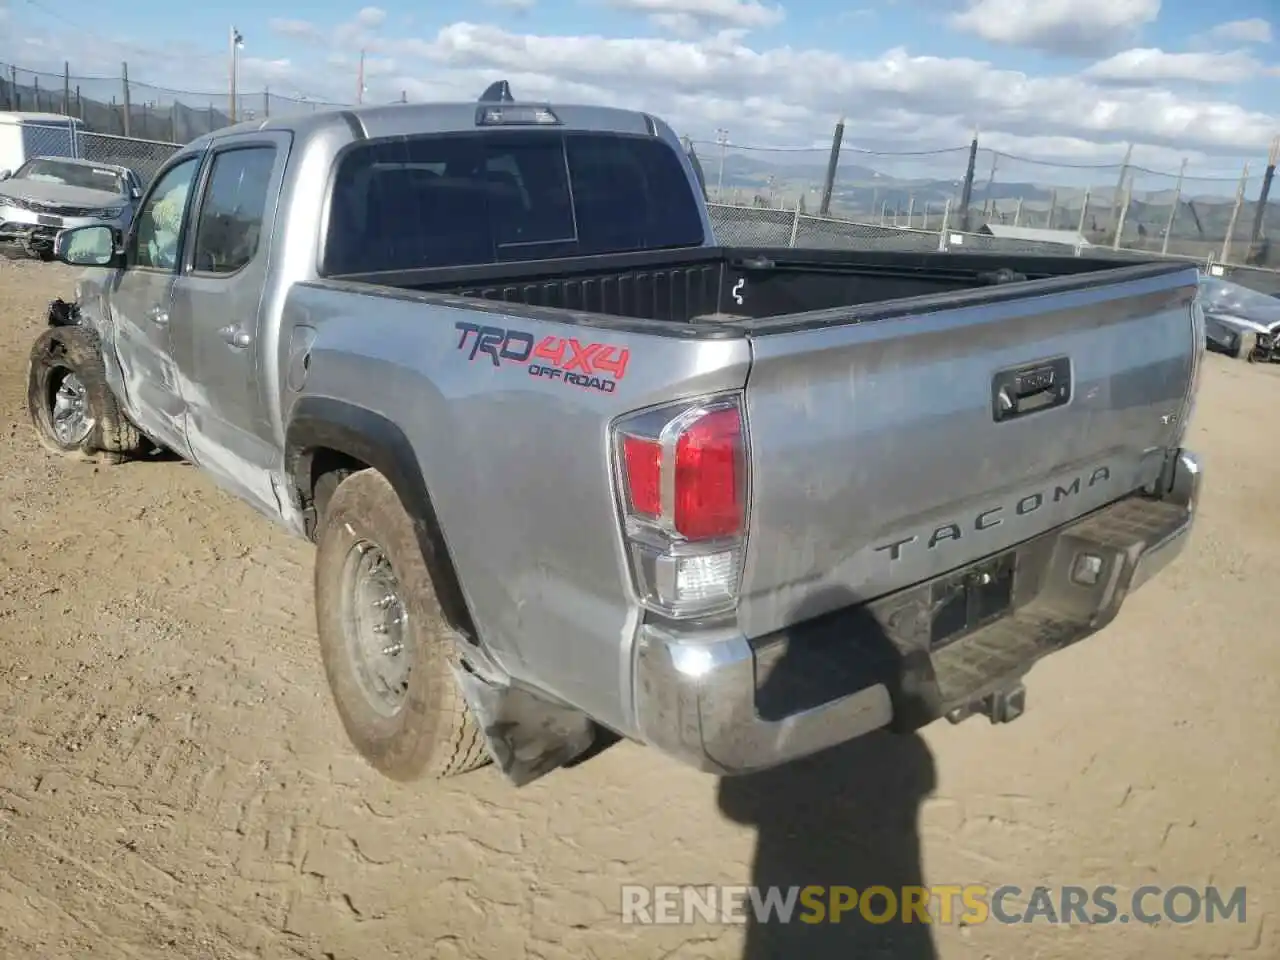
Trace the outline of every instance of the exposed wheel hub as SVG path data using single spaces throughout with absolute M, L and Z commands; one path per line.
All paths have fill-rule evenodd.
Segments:
M 408 615 L 401 594 L 399 582 L 389 561 L 379 546 L 367 540 L 358 540 L 348 551 L 343 570 L 343 617 L 348 653 L 360 686 L 370 707 L 383 716 L 393 716 L 401 710 L 407 697 L 412 656 L 407 637 Z
M 91 415 L 87 390 L 76 372 L 67 371 L 54 389 L 51 401 L 51 420 L 52 430 L 59 443 L 70 447 L 83 442 L 92 430 L 96 421 Z

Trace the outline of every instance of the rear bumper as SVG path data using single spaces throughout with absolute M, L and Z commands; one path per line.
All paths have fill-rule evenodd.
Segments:
M 647 624 L 637 649 L 635 667 L 636 724 L 644 741 L 695 767 L 724 775 L 774 767 L 882 728 L 915 729 L 1016 683 L 1039 659 L 1097 633 L 1116 616 L 1124 599 L 1174 560 L 1185 547 L 1202 487 L 1202 467 L 1193 453 L 1179 450 L 1169 461 L 1155 496 L 1133 496 L 1016 547 L 1017 577 L 1011 614 L 952 642 L 931 650 L 928 638 L 930 584 L 924 583 L 865 605 L 843 609 L 773 635 L 751 640 L 736 635 L 692 643 Z M 1071 574 L 1082 553 L 1101 559 L 1096 581 L 1083 584 Z

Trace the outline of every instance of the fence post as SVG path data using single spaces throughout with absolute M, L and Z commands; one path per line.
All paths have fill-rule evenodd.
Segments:
M 82 100 L 80 87 L 78 84 L 75 89 L 76 111 L 76 117 L 83 121 L 83 102 Z
M 1082 237 L 1084 234 L 1084 227 L 1088 212 L 1091 196 L 1091 191 L 1087 187 L 1083 195 L 1081 209 L 1077 227 L 1077 231 Z
M 41 97 L 41 92 L 39 82 L 39 75 L 33 75 L 33 94 L 35 102 L 35 111 L 40 112 L 42 108 Z
M 949 246 L 948 241 L 949 223 L 951 211 L 951 199 L 947 198 L 944 208 L 939 236 L 939 241 L 938 252 L 947 252 Z
M 995 206 L 992 201 L 991 194 L 994 182 L 994 177 L 998 168 L 998 164 L 999 154 L 993 151 L 991 168 L 985 191 L 983 209 L 983 219 L 986 220 L 995 213 Z
M 177 134 L 177 116 L 178 104 L 175 99 L 171 104 L 169 111 L 170 141 L 175 143 L 179 142 Z
M 17 80 L 17 67 L 10 65 L 10 85 L 12 105 L 12 110 L 17 111 L 21 111 L 21 97 L 18 89 Z
M 915 199 L 914 194 L 910 194 L 908 199 L 907 220 L 907 228 L 910 229 L 913 227 L 914 208 Z
M 264 87 L 263 98 L 263 118 L 269 118 L 270 114 L 269 112 L 270 108 L 270 96 L 269 87 Z
M 69 70 L 69 61 L 64 61 L 62 114 L 66 117 L 70 112 L 70 93 Z
M 1182 158 L 1179 173 L 1175 185 L 1172 205 L 1166 225 L 1161 250 L 1162 255 L 1167 255 L 1171 235 L 1180 201 L 1181 191 L 1188 162 L 1187 158 Z
M 1280 159 L 1280 135 L 1273 139 L 1268 157 L 1268 163 L 1264 173 L 1260 195 L 1256 208 L 1250 238 L 1249 250 L 1247 254 L 1247 259 L 1256 259 L 1259 252 L 1257 248 L 1263 230 L 1266 209 L 1278 159 Z
M 123 132 L 125 137 L 131 136 L 131 114 L 130 87 L 128 75 L 128 67 L 127 62 L 122 62 L 122 69 L 123 120 Z
M 801 201 L 797 200 L 795 207 L 789 241 L 789 247 L 794 248 L 796 245 L 800 223 L 801 213 Z
M 1249 173 L 1249 163 L 1245 162 L 1243 169 L 1231 215 L 1224 240 L 1219 261 L 1224 264 L 1228 263 L 1234 231 L 1243 202 Z
M 969 210 L 971 202 L 976 169 L 976 161 L 979 143 L 978 139 L 979 131 L 975 128 L 971 142 L 960 202 L 961 206 L 960 227 L 962 232 L 967 231 L 969 224 Z
M 1119 177 L 1112 202 L 1112 215 L 1111 224 L 1115 224 L 1120 215 L 1118 205 L 1124 192 L 1126 182 L 1129 176 L 1129 168 L 1131 161 L 1134 144 L 1130 143 L 1127 147 L 1122 163 Z
M 1120 249 L 1120 245 L 1127 215 L 1131 201 L 1132 179 L 1127 179 L 1124 184 L 1121 207 L 1116 225 L 1112 249 L 1116 250 Z
M 826 175 L 824 181 L 819 212 L 820 216 L 825 217 L 829 215 L 830 204 L 838 165 L 844 130 L 844 118 L 840 117 L 835 126 Z
M 1023 197 L 1017 199 L 1014 216 L 1014 227 L 1020 226 L 1020 223 L 1023 206 Z
M 1052 189 L 1050 199 L 1050 205 L 1048 213 L 1046 229 L 1053 230 L 1056 217 L 1056 213 L 1058 194 L 1056 189 Z

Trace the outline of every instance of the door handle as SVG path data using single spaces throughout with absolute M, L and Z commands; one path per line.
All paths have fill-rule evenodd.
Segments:
M 232 324 L 223 328 L 218 332 L 227 344 L 240 349 L 246 348 L 252 343 L 252 338 L 249 333 L 237 325 Z
M 169 323 L 169 315 L 168 311 L 161 307 L 157 306 L 152 308 L 147 312 L 148 319 L 157 325 L 164 326 Z

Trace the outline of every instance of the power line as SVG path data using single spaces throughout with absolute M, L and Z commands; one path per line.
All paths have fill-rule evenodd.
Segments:
M 55 20 L 79 34 L 101 42 L 102 36 L 58 11 L 45 5 L 41 0 L 24 0 L 28 5 Z M 173 51 L 161 51 L 123 41 L 111 41 L 116 46 L 122 50 L 160 59 L 172 57 Z M 186 60 L 213 60 L 215 55 L 195 53 L 183 56 Z M 109 79 L 120 79 L 114 78 L 81 77 L 86 80 Z

